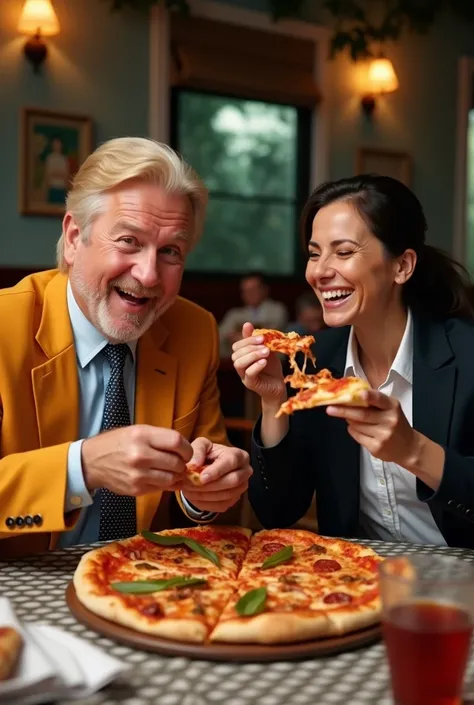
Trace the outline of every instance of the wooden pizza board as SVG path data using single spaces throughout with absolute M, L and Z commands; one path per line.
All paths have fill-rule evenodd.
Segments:
M 70 610 L 78 621 L 94 631 L 130 647 L 169 656 L 178 656 L 211 661 L 256 662 L 289 661 L 331 655 L 376 643 L 381 637 L 381 626 L 378 624 L 346 635 L 296 643 L 275 645 L 255 644 L 235 644 L 215 643 L 197 644 L 174 641 L 136 631 L 105 619 L 88 610 L 78 599 L 72 581 L 66 589 L 66 602 Z

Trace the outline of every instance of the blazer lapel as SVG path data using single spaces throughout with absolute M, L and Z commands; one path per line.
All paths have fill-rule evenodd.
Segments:
M 79 401 L 77 365 L 73 337 L 66 300 L 66 292 L 67 276 L 58 273 L 47 286 L 45 292 L 42 317 L 36 338 L 48 360 L 32 370 L 32 379 L 40 442 L 42 447 L 68 442 L 77 438 L 79 419 Z
M 413 397 L 413 426 L 420 432 L 439 444 L 446 445 L 449 441 L 456 380 L 456 368 L 454 356 L 448 340 L 444 326 L 441 322 L 420 319 L 414 316 Z
M 167 428 L 172 428 L 177 377 L 177 358 L 159 349 L 169 333 L 161 322 L 157 321 L 140 339 L 137 348 L 137 369 L 135 403 L 135 423 L 152 425 Z M 154 514 L 161 499 L 161 491 L 137 497 L 137 527 L 138 531 L 149 527 Z

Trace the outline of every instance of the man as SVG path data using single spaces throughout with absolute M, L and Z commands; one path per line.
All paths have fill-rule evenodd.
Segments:
M 196 521 L 209 521 L 235 503 L 246 489 L 251 472 L 246 452 L 223 445 L 227 443 L 216 381 L 216 370 L 219 364 L 217 327 L 210 313 L 178 296 L 186 256 L 202 234 L 208 192 L 192 170 L 168 147 L 147 139 L 123 138 L 108 141 L 89 156 L 76 175 L 68 195 L 62 233 L 57 249 L 58 270 L 35 274 L 0 293 L 0 318 L 3 330 L 0 340 L 0 558 L 99 540 L 122 538 L 150 527 L 161 498 L 173 490 L 185 515 Z M 186 462 L 210 463 L 198 489 L 183 477 Z
M 284 304 L 271 299 L 269 287 L 264 275 L 260 273 L 250 273 L 242 278 L 240 285 L 240 294 L 244 306 L 230 309 L 225 315 L 219 326 L 220 350 L 221 357 L 230 357 L 232 352 L 232 344 L 241 338 L 241 332 L 243 324 L 248 321 L 252 322 L 255 327 L 273 328 L 283 330 L 288 319 L 288 313 Z
M 300 295 L 297 299 L 295 303 L 296 320 L 289 323 L 286 328 L 287 332 L 293 331 L 301 335 L 315 335 L 317 332 L 326 327 L 324 321 L 322 307 L 314 293 L 311 290 Z

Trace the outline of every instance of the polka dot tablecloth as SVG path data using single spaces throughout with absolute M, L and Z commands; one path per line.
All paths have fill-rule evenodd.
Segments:
M 125 647 L 97 634 L 76 622 L 65 603 L 65 591 L 81 555 L 92 546 L 78 546 L 72 548 L 10 563 L 0 563 L 0 595 L 10 598 L 19 618 L 27 622 L 39 622 L 52 624 L 88 640 L 132 666 L 122 681 L 117 681 L 89 698 L 73 701 L 77 705 L 209 705 L 224 703 L 228 705 L 392 705 L 384 647 L 380 644 L 333 656 L 294 662 L 256 663 L 219 663 L 176 657 L 166 657 Z M 474 562 L 474 552 L 468 550 L 374 542 L 366 542 L 382 555 L 390 556 L 417 552 L 455 556 Z M 474 693 L 474 653 L 466 679 L 468 693 Z

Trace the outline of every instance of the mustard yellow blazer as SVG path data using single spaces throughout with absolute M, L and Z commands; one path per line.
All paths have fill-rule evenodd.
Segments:
M 66 300 L 67 277 L 55 269 L 26 277 L 12 288 L 0 290 L 0 540 L 0 558 L 38 552 L 55 547 L 59 533 L 74 526 L 80 512 L 63 513 L 67 476 L 67 457 L 69 444 L 78 438 L 79 404 L 77 364 Z M 179 297 L 176 302 L 140 339 L 137 348 L 137 366 L 135 422 L 176 429 L 190 441 L 202 435 L 217 443 L 227 443 L 224 421 L 220 409 L 216 374 L 219 363 L 217 326 L 211 314 L 188 300 Z M 162 492 L 137 497 L 137 530 L 148 528 L 160 501 Z M 34 517 L 38 523 L 9 530 L 7 518 Z

